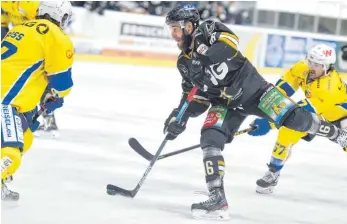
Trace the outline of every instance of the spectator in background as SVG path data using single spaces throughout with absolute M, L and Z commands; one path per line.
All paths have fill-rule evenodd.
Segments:
M 347 61 L 347 45 L 346 45 L 342 47 L 341 50 L 343 54 L 342 55 L 342 59 L 345 61 Z
M 146 9 L 144 8 L 143 3 L 142 1 L 111 1 L 113 2 L 109 2 L 110 9 L 122 12 L 136 13 L 139 14 L 146 14 L 148 13 Z
M 151 15 L 163 16 L 167 14 L 177 3 L 176 2 L 164 1 L 145 1 L 142 3 L 145 10 Z
M 213 19 L 224 23 L 243 24 L 251 24 L 252 22 L 250 16 L 256 2 L 230 1 L 72 1 L 73 6 L 85 7 L 92 12 L 96 12 L 103 16 L 105 9 L 123 12 L 146 14 L 161 16 L 165 16 L 171 9 L 177 6 L 188 5 L 186 4 L 192 5 L 198 9 L 202 20 Z
M 83 6 L 88 9 L 88 10 L 92 12 L 96 12 L 101 15 L 103 15 L 106 8 L 108 8 L 108 2 L 106 1 L 86 1 L 84 5 Z

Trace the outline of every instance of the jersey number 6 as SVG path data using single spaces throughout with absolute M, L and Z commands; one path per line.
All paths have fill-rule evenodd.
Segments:
M 17 47 L 13 44 L 7 41 L 3 41 L 1 45 L 1 48 L 5 47 L 6 49 L 7 47 L 7 51 L 3 51 L 5 52 L 1 54 L 1 60 L 5 60 L 6 59 L 17 52 Z

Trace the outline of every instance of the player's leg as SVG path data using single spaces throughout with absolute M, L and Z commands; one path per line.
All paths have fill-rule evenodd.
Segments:
M 259 100 L 258 108 L 262 111 L 264 117 L 266 117 L 273 121 L 276 125 L 278 127 L 284 126 L 290 129 L 314 135 L 325 137 L 338 143 L 343 147 L 347 147 L 347 133 L 341 129 L 330 123 L 320 119 L 317 114 L 312 113 L 299 106 L 293 101 L 289 98 L 284 95 L 275 87 L 272 86 L 266 90 Z
M 257 186 L 256 191 L 258 193 L 272 193 L 274 188 L 277 184 L 279 180 L 280 175 L 280 171 L 281 171 L 285 163 L 289 157 L 291 152 L 291 148 L 303 137 L 307 135 L 306 133 L 295 131 L 282 126 L 279 130 L 277 140 L 274 147 L 268 168 L 269 169 L 262 178 L 256 181 Z
M 223 180 L 224 176 L 225 162 L 222 153 L 225 144 L 231 142 L 234 134 L 238 129 L 245 118 L 246 117 L 235 111 L 229 111 L 223 107 L 212 107 L 207 116 L 206 120 L 202 129 L 200 142 L 203 153 L 203 161 L 205 172 L 205 178 L 209 193 L 209 199 L 199 203 L 194 203 L 191 208 L 194 218 L 221 219 L 229 219 L 228 209 L 228 205 L 224 190 Z
M 16 109 L 8 105 L 2 105 L 2 114 L 1 139 L 1 160 L 2 190 L 2 200 L 19 200 L 19 194 L 15 192 L 9 190 L 6 185 L 7 182 L 12 181 L 12 177 L 19 167 L 21 165 L 22 153 L 28 150 L 32 143 L 33 139 L 33 135 L 27 124 L 26 120 L 23 115 L 19 114 Z
M 1 133 L 1 165 L 2 187 L 1 185 L 2 193 L 2 200 L 19 200 L 19 194 L 15 192 L 10 191 L 5 184 L 11 177 L 16 171 L 19 167 L 21 163 L 21 152 L 23 148 L 24 144 L 24 138 L 22 126 L 20 117 L 15 108 L 8 105 L 1 105 L 2 118 Z

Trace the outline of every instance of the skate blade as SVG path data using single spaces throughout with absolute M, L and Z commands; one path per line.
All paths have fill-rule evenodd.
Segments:
M 228 210 L 218 210 L 210 212 L 208 212 L 204 210 L 192 210 L 192 212 L 193 218 L 198 219 L 218 220 L 228 220 L 230 219 L 230 215 L 228 212 Z
M 34 136 L 36 137 L 51 138 L 58 138 L 60 136 L 58 131 L 40 131 L 42 130 L 34 132 Z
M 11 209 L 16 208 L 20 206 L 20 204 L 19 200 L 1 200 L 1 208 L 5 210 L 7 209 Z
M 265 188 L 258 186 L 257 185 L 256 192 L 259 194 L 272 194 L 274 191 L 274 186 L 268 187 L 269 188 Z
M 6 196 L 6 197 L 1 199 L 1 204 L 5 207 L 17 207 L 19 204 L 20 195 L 15 196 L 17 197 L 11 196 Z

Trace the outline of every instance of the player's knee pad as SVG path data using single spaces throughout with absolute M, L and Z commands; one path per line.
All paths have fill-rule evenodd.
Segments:
M 300 107 L 299 107 L 290 112 L 290 113 L 283 122 L 283 124 L 282 125 L 290 129 L 297 130 L 295 131 L 305 132 L 309 131 L 315 121 L 313 121 L 315 117 L 312 116 L 316 114 L 313 114 Z
M 213 128 L 209 128 L 207 129 L 203 129 L 201 133 L 200 142 L 201 147 L 204 148 L 209 147 L 213 147 L 218 148 L 223 150 L 226 143 L 228 139 L 228 136 L 220 130 Z
M 334 125 L 326 121 L 320 119 L 318 115 L 307 111 L 302 108 L 297 108 L 288 118 L 283 125 L 291 129 L 302 132 L 305 132 L 309 134 L 322 136 L 331 139 L 335 139 L 338 134 L 338 128 Z
M 32 133 L 30 129 L 27 129 L 24 133 L 24 140 L 23 153 L 25 153 L 29 150 L 32 145 L 34 137 L 34 134 Z
M 223 185 L 223 181 L 225 165 L 224 159 L 221 152 L 221 149 L 215 147 L 210 146 L 203 148 L 203 159 L 205 170 L 206 183 L 207 183 L 209 189 L 217 187 L 221 187 Z
M 1 120 L 2 123 L 1 128 L 1 142 L 2 148 L 7 147 L 12 147 L 17 148 L 21 150 L 23 149 L 24 141 L 22 122 L 20 117 L 16 109 L 13 107 L 9 105 L 3 105 L 2 103 L 1 107 L 1 111 L 2 115 Z
M 21 163 L 21 153 L 19 149 L 18 148 L 10 147 L 5 147 L 1 149 L 1 160 L 2 178 L 3 180 L 8 179 L 6 178 L 14 174 L 19 167 Z

